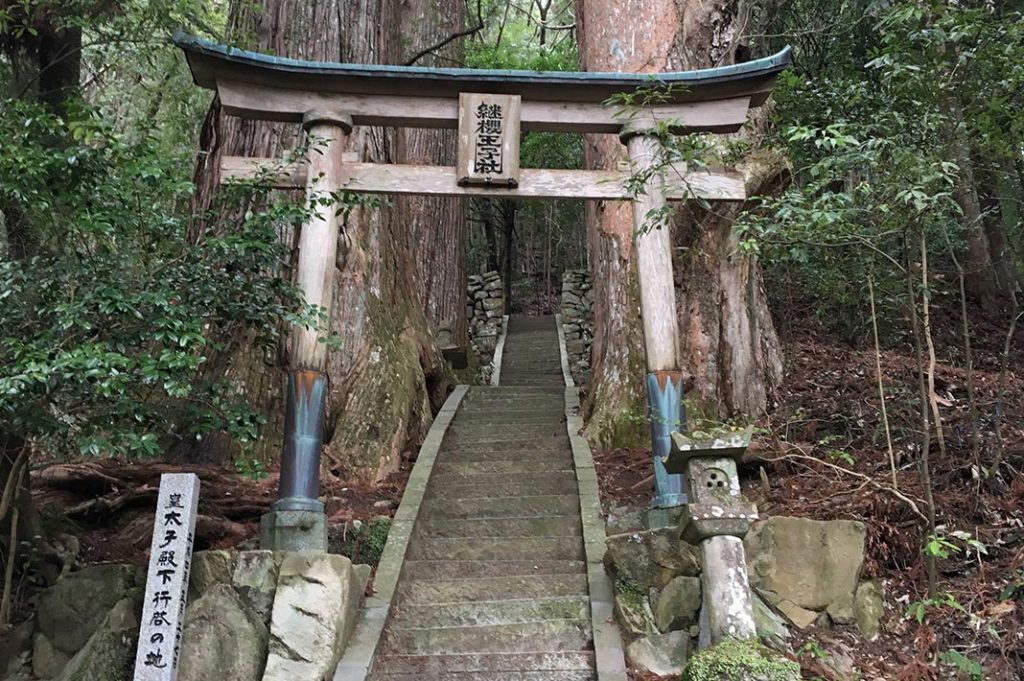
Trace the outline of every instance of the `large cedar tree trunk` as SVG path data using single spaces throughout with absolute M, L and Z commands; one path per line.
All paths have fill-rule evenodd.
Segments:
M 716 207 L 715 217 L 684 209 L 678 216 L 674 239 L 679 249 L 674 263 L 681 339 L 681 362 L 690 399 L 700 402 L 709 415 L 728 416 L 738 413 L 755 415 L 766 408 L 771 391 L 782 379 L 781 349 L 765 301 L 761 270 L 754 259 L 736 256 L 732 225 L 739 206 Z M 644 360 L 637 285 L 632 248 L 631 205 L 620 202 L 599 202 L 587 206 L 588 235 L 595 300 L 592 386 L 587 405 L 589 415 L 588 434 L 602 445 L 616 445 L 646 435 L 638 417 L 647 409 L 643 388 Z M 737 42 L 748 14 L 745 1 L 623 0 L 615 3 L 596 0 L 578 0 L 579 49 L 582 69 L 592 71 L 654 72 L 704 68 L 732 63 L 737 50 L 747 50 Z M 612 135 L 589 135 L 585 141 L 585 158 L 589 168 L 613 168 L 623 156 L 624 146 Z M 760 162 L 746 169 L 749 190 L 757 191 L 763 179 L 778 175 Z
M 466 247 L 468 240 L 468 223 L 463 199 L 455 197 L 402 196 L 395 201 L 405 225 L 405 232 L 416 257 L 417 288 L 422 296 L 427 319 L 433 330 L 447 324 L 457 345 L 468 346 L 468 323 L 466 313 Z M 406 57 L 411 57 L 461 31 L 463 27 L 464 4 L 447 0 L 446 11 L 440 11 L 434 0 L 401 0 L 400 5 L 400 28 Z M 453 166 L 456 162 L 456 130 L 405 128 L 397 132 L 397 162 L 407 164 Z M 461 41 L 453 41 L 436 52 L 432 51 L 415 62 L 417 66 L 449 66 L 460 63 Z
M 432 421 L 432 409 L 444 398 L 448 375 L 429 328 L 419 290 L 414 240 L 410 235 L 407 203 L 391 208 L 358 208 L 347 217 L 342 231 L 331 314 L 331 329 L 341 338 L 341 348 L 331 353 L 328 365 L 330 384 L 324 464 L 335 474 L 378 479 L 397 466 L 400 454 L 418 442 Z M 404 58 L 399 21 L 400 3 L 377 0 L 366 3 L 267 0 L 257 3 L 233 1 L 231 24 L 237 36 L 255 36 L 255 44 L 245 46 L 292 58 L 363 63 L 394 63 Z M 217 169 L 222 155 L 280 156 L 302 139 L 299 126 L 246 121 L 225 115 L 214 101 L 204 126 L 196 175 L 198 211 L 209 205 L 219 182 Z M 210 363 L 213 370 L 227 377 L 259 412 L 268 418 L 255 453 L 262 461 L 275 462 L 280 454 L 283 413 L 283 357 L 265 355 L 243 339 L 236 339 L 230 352 Z M 349 139 L 349 149 L 365 161 L 392 162 L 396 156 L 395 132 L 357 127 Z M 194 455 L 222 461 L 232 450 L 224 439 L 208 438 Z M 437 223 L 421 220 L 415 228 L 422 243 L 435 243 Z M 290 244 L 297 243 L 293 231 L 283 227 L 281 237 Z M 462 7 L 456 0 L 443 0 L 439 13 L 449 8 Z M 418 35 L 407 34 L 404 38 L 418 44 Z

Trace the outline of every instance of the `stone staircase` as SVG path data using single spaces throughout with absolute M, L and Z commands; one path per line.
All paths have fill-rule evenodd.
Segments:
M 565 420 L 565 391 L 554 319 L 513 316 L 510 320 L 499 387 L 471 387 L 443 440 L 408 544 L 391 611 L 375 654 L 369 678 L 378 681 L 406 679 L 466 681 L 589 681 L 597 679 L 578 486 Z

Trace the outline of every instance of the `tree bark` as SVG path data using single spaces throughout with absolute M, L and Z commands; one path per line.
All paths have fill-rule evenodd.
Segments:
M 947 100 L 953 127 L 953 155 L 959 169 L 953 191 L 953 195 L 961 209 L 966 236 L 965 283 L 968 293 L 986 313 L 994 313 L 1009 299 L 1007 275 L 1000 277 L 1000 262 L 996 259 L 986 226 L 988 221 L 983 214 L 976 181 L 970 144 L 967 140 L 961 103 L 957 97 L 951 97 Z
M 681 362 L 691 403 L 695 398 L 705 406 L 704 413 L 721 417 L 742 413 L 753 416 L 765 410 L 771 391 L 781 382 L 781 350 L 763 292 L 762 272 L 755 259 L 737 256 L 731 225 L 740 207 L 716 205 L 712 214 L 684 209 L 678 216 L 674 239 L 678 313 L 680 320 Z M 644 358 L 633 253 L 631 207 L 626 203 L 600 202 L 587 206 L 588 236 L 594 292 L 595 335 L 592 353 L 592 384 L 586 405 L 589 437 L 606 446 L 643 440 L 641 416 L 646 408 L 643 389 Z M 660 0 L 626 0 L 614 3 L 577 0 L 581 66 L 586 70 L 652 73 L 733 64 L 735 52 L 747 50 L 736 38 L 743 33 L 749 13 L 744 0 L 715 0 L 711 2 Z M 585 159 L 589 168 L 613 168 L 623 156 L 623 147 L 615 137 L 591 135 L 585 139 Z
M 428 322 L 433 330 L 449 325 L 455 344 L 464 346 L 468 344 L 468 321 L 466 315 L 466 247 L 468 240 L 468 223 L 463 199 L 455 197 L 427 197 L 401 196 L 396 199 L 397 211 L 404 221 L 409 245 L 416 257 L 416 279 Z M 464 27 L 464 4 L 447 0 L 444 10 L 431 0 L 402 0 L 399 11 L 402 40 L 406 53 L 398 61 L 406 64 L 409 54 L 417 54 L 422 50 L 462 31 Z M 456 163 L 456 131 L 406 128 L 397 131 L 397 163 L 452 166 Z M 461 62 L 461 41 L 452 41 L 436 52 L 425 55 L 415 63 L 420 66 L 444 66 Z
M 418 289 L 418 270 L 407 204 L 392 208 L 356 207 L 343 223 L 331 308 L 331 329 L 341 340 L 341 349 L 331 352 L 326 369 L 330 380 L 325 437 L 325 464 L 334 474 L 379 479 L 399 465 L 400 454 L 420 439 L 432 421 L 432 410 L 444 397 L 449 377 L 433 339 Z M 256 44 L 245 46 L 287 57 L 340 62 L 394 63 L 402 60 L 399 5 L 381 0 L 365 3 L 324 2 L 310 3 L 299 0 L 266 0 L 258 4 L 238 0 L 231 5 L 231 25 L 236 36 L 254 36 Z M 219 184 L 219 162 L 223 155 L 280 157 L 302 140 L 299 126 L 242 120 L 225 115 L 214 100 L 204 126 L 196 172 L 196 210 L 208 209 Z M 268 421 L 252 455 L 266 462 L 276 462 L 281 448 L 284 380 L 280 353 L 270 358 L 244 339 L 235 339 L 230 351 L 210 362 L 211 370 L 222 373 Z M 349 137 L 348 148 L 365 161 L 393 160 L 396 155 L 395 135 L 379 129 L 356 128 Z M 208 439 L 191 455 L 221 461 L 234 453 L 224 437 Z M 422 220 L 415 229 L 422 242 L 434 243 L 436 224 Z M 283 225 L 280 238 L 294 245 L 295 231 Z M 199 225 L 194 238 L 217 226 L 213 222 Z

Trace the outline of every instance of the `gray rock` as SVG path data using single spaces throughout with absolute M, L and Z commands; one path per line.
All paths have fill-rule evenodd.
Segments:
M 864 558 L 865 526 L 856 521 L 816 521 L 802 518 L 774 517 L 753 526 L 745 541 L 751 586 L 776 592 L 779 596 L 804 609 L 819 611 L 828 609 L 838 621 L 853 621 L 853 599 Z
M 359 580 L 348 557 L 314 552 L 288 554 L 281 565 L 271 619 L 271 639 L 263 681 L 292 681 L 296 679 L 321 679 L 334 671 L 355 622 L 358 609 L 362 601 Z
M 819 616 L 817 612 L 805 609 L 787 599 L 782 599 L 776 606 L 783 616 L 796 627 L 802 630 L 806 629 L 815 624 Z
M 48 637 L 42 633 L 37 633 L 33 639 L 32 662 L 32 670 L 33 676 L 42 679 L 52 679 L 59 675 L 71 659 L 71 655 L 67 654 L 56 648 Z
M 483 309 L 490 312 L 501 310 L 504 308 L 504 301 L 499 298 L 488 298 L 482 301 Z
M 127 597 L 141 598 L 143 578 L 137 568 L 129 565 L 111 564 L 89 566 L 69 574 L 40 594 L 37 603 L 37 633 L 46 638 L 45 643 L 36 636 L 36 642 L 44 647 L 38 653 L 44 656 L 57 651 L 69 658 L 81 649 L 105 619 L 113 606 Z M 52 650 L 45 649 L 48 644 Z
M 612 572 L 630 579 L 645 589 L 652 587 L 664 587 L 676 576 L 696 576 L 700 574 L 699 550 L 683 542 L 676 537 L 676 528 L 663 529 L 609 536 L 606 541 L 605 564 Z
M 680 631 L 675 631 L 665 634 L 660 634 L 638 639 L 630 644 L 625 651 L 626 659 L 630 666 L 637 670 L 646 671 L 661 676 L 676 676 L 681 674 L 690 656 L 691 642 L 688 632 Z
M 754 621 L 758 636 L 762 643 L 775 650 L 782 653 L 791 652 L 791 646 L 789 642 L 790 634 L 786 621 L 771 608 L 760 596 L 757 592 L 751 592 Z
M 614 604 L 614 614 L 622 629 L 631 637 L 639 637 L 646 636 L 656 633 L 653 622 L 653 615 L 646 599 L 631 598 L 622 594 L 616 594 Z
M 245 605 L 230 585 L 218 584 L 209 588 L 203 596 L 188 607 L 183 633 L 178 681 L 207 681 L 212 678 L 221 681 L 260 681 L 267 655 L 269 632 L 259 616 Z
M 636 532 L 644 530 L 644 518 L 646 509 L 638 506 L 613 506 L 609 508 L 606 523 L 606 531 L 607 535 L 615 535 Z
M 189 578 L 189 590 L 188 597 L 189 601 L 200 598 L 207 590 L 216 584 L 230 583 L 234 559 L 231 552 L 223 550 L 214 550 L 210 551 L 198 551 L 193 554 Z
M 877 581 L 868 581 L 859 585 L 856 592 L 855 601 L 856 624 L 862 636 L 869 640 L 874 639 L 880 632 L 880 623 L 884 613 L 884 599 L 882 586 Z
M 696 622 L 701 604 L 701 580 L 696 577 L 679 576 L 675 578 L 660 592 L 654 609 L 655 623 L 658 629 L 663 632 L 687 629 Z
M 269 625 L 278 577 L 279 566 L 285 555 L 284 553 L 262 550 L 238 552 L 235 562 L 231 582 L 236 592 L 244 603 L 260 618 L 264 625 Z
M 81 649 L 68 663 L 56 681 L 130 681 L 133 675 L 135 644 L 138 635 L 139 623 L 135 613 L 135 606 L 132 599 L 126 598 L 116 603 L 109 611 L 99 626 Z

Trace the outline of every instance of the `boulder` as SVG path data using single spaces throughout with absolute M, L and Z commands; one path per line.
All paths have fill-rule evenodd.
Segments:
M 661 676 L 677 676 L 682 672 L 690 656 L 691 640 L 688 632 L 674 631 L 666 634 L 659 634 L 637 639 L 627 646 L 625 653 L 626 660 L 633 669 L 647 672 Z
M 782 599 L 775 606 L 793 625 L 802 630 L 806 629 L 815 624 L 819 617 L 819 613 L 805 609 L 787 599 Z
M 641 637 L 655 633 L 653 622 L 653 616 L 646 598 L 631 597 L 623 594 L 616 594 L 614 602 L 614 615 L 622 628 L 629 637 Z
M 33 637 L 32 656 L 32 670 L 33 676 L 42 679 L 52 679 L 59 675 L 72 657 L 68 654 L 63 652 L 55 647 L 49 638 L 44 633 L 38 633 Z
M 361 585 L 349 559 L 343 556 L 313 552 L 288 553 L 279 569 L 278 583 L 271 616 L 269 655 L 262 681 L 292 681 L 296 679 L 321 679 L 333 673 L 353 627 L 362 598 Z
M 260 619 L 265 625 L 269 626 L 277 583 L 280 563 L 285 554 L 262 550 L 257 551 L 246 551 L 238 553 L 234 565 L 231 582 L 240 598 Z
M 773 610 L 761 597 L 758 593 L 751 591 L 754 620 L 758 637 L 763 644 L 779 652 L 791 652 L 791 646 L 789 642 L 790 632 L 785 620 Z
M 884 614 L 884 600 L 882 587 L 877 581 L 868 581 L 859 585 L 856 592 L 854 607 L 857 627 L 863 637 L 869 640 L 874 639 L 880 632 L 880 625 L 881 619 Z
M 774 517 L 754 525 L 745 541 L 751 586 L 773 591 L 801 608 L 816 611 L 827 610 L 836 622 L 853 621 L 853 599 L 864 558 L 866 529 L 863 524 L 855 521 L 816 521 L 802 518 Z
M 613 505 L 608 509 L 606 524 L 606 531 L 607 535 L 614 535 L 644 531 L 644 518 L 646 509 L 638 506 L 621 506 Z
M 188 600 L 191 601 L 199 598 L 210 588 L 216 584 L 229 583 L 231 578 L 233 559 L 231 552 L 223 550 L 212 550 L 210 551 L 198 551 L 193 554 L 189 577 L 189 585 Z
M 36 610 L 37 634 L 34 640 L 33 672 L 42 678 L 52 678 L 58 674 L 66 662 L 81 649 L 104 621 L 113 606 L 126 598 L 141 599 L 144 576 L 138 568 L 130 565 L 101 564 L 89 566 L 69 574 L 39 595 Z
M 657 599 L 654 610 L 655 624 L 660 631 L 664 632 L 688 629 L 697 619 L 701 604 L 701 580 L 696 577 L 680 576 L 675 578 L 662 590 Z
M 611 572 L 633 581 L 647 590 L 652 587 L 662 588 L 678 576 L 698 576 L 700 572 L 699 550 L 679 540 L 675 528 L 661 529 L 610 536 L 606 540 L 605 564 Z
M 78 653 L 71 659 L 58 677 L 56 681 L 129 681 L 133 678 L 135 645 L 138 636 L 139 622 L 136 616 L 134 601 L 130 598 L 124 598 L 116 603 L 109 611 L 95 631 Z
M 178 680 L 183 681 L 207 681 L 212 678 L 221 681 L 260 681 L 267 655 L 269 632 L 259 616 L 250 610 L 228 584 L 218 584 L 209 588 L 204 595 L 187 608 L 183 632 Z

